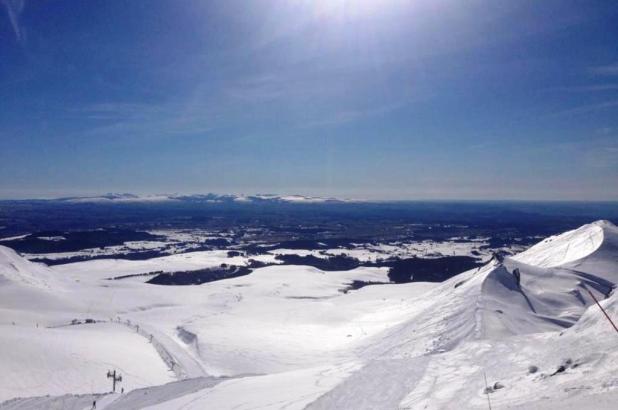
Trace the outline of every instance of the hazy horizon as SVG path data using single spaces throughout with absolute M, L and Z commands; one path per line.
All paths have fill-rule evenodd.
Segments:
M 105 191 L 98 192 L 91 191 L 89 192 L 50 192 L 41 194 L 4 196 L 0 195 L 0 201 L 54 200 L 68 198 L 94 198 L 109 195 L 134 195 L 141 198 L 161 196 L 195 196 L 212 194 L 216 195 L 253 196 L 265 196 L 270 195 L 283 197 L 288 196 L 298 196 L 359 202 L 484 202 L 520 202 L 541 203 L 546 202 L 569 203 L 618 203 L 618 199 L 581 199 L 571 198 L 515 197 L 459 197 L 455 196 L 433 197 L 420 197 L 372 196 L 329 195 L 315 193 L 281 192 L 225 192 L 221 191 L 167 192 L 147 192 Z

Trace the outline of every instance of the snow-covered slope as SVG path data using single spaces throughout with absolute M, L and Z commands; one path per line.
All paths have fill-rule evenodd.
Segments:
M 515 256 L 514 259 L 520 262 L 539 267 L 553 267 L 563 265 L 586 257 L 593 253 L 604 243 L 605 235 L 605 231 L 609 231 L 611 240 L 613 228 L 615 229 L 611 223 L 607 221 L 598 221 L 591 224 L 585 225 L 577 229 L 555 236 L 550 237 L 535 245 L 529 249 Z
M 103 279 L 127 275 L 135 275 L 156 272 L 168 272 L 189 271 L 217 267 L 224 263 L 231 265 L 242 266 L 248 264 L 250 259 L 271 263 L 278 263 L 274 255 L 257 255 L 250 258 L 245 256 L 229 257 L 227 250 L 209 250 L 183 253 L 143 260 L 109 259 L 96 259 L 52 266 L 50 269 L 60 275 L 78 280 L 82 279 L 91 280 L 95 278 Z
M 165 364 L 147 339 L 124 325 L 100 322 L 101 314 L 96 305 L 113 303 L 113 299 L 95 301 L 91 299 L 87 289 L 78 283 L 71 283 L 46 266 L 27 261 L 8 248 L 0 246 L 0 353 L 0 401 L 13 397 L 49 394 L 86 393 L 106 390 L 109 384 L 104 376 L 111 365 L 133 376 L 127 379 L 129 389 L 163 383 L 173 380 Z M 70 325 L 75 318 L 80 324 Z
M 386 281 L 385 269 L 362 268 L 344 272 L 325 272 L 304 266 L 274 266 L 258 269 L 252 275 L 195 286 L 175 287 L 155 286 L 133 281 L 106 281 L 103 267 L 92 277 L 82 264 L 52 270 L 22 262 L 17 255 L 3 249 L 1 273 L 19 286 L 20 292 L 36 290 L 36 297 L 62 295 L 49 310 L 31 309 L 27 298 L 0 299 L 0 344 L 2 351 L 17 349 L 19 353 L 10 359 L 0 355 L 0 368 L 11 369 L 0 376 L 0 399 L 48 394 L 103 393 L 107 382 L 100 370 L 106 366 L 124 370 L 127 390 L 146 386 L 130 394 L 100 396 L 98 408 L 216 409 L 466 409 L 487 408 L 487 395 L 495 408 L 557 408 L 610 409 L 618 398 L 618 336 L 590 297 L 588 289 L 601 301 L 610 316 L 618 319 L 618 298 L 613 290 L 618 282 L 618 228 L 609 222 L 599 221 L 548 239 L 518 255 L 461 274 L 441 284 L 378 285 L 343 293 L 352 280 Z M 0 408 L 51 408 L 59 403 L 84 403 L 84 399 L 76 396 L 9 401 Z M 102 323 L 52 328 L 73 318 L 93 317 Z M 45 383 L 64 362 L 69 363 L 60 382 Z M 45 284 L 58 282 L 64 290 L 57 292 L 38 284 L 39 270 Z M 196 378 L 156 387 L 163 382 L 189 377 Z M 20 325 L 11 325 L 7 317 L 20 317 Z M 491 387 L 485 395 L 484 373 Z M 11 266 L 18 266 L 17 273 L 6 273 Z
M 27 285 L 39 288 L 50 289 L 57 289 L 61 286 L 57 275 L 45 265 L 31 262 L 23 258 L 11 249 L 4 246 L 0 246 L 0 286 L 9 282 L 16 284 Z
M 601 221 L 583 227 L 575 231 L 549 238 L 521 254 L 500 263 L 494 260 L 483 267 L 460 274 L 443 283 L 427 295 L 427 306 L 418 316 L 392 331 L 398 337 L 387 337 L 371 345 L 368 349 L 372 351 L 399 351 L 416 354 L 448 350 L 466 340 L 483 338 L 496 339 L 516 335 L 561 330 L 574 324 L 593 301 L 584 287 L 588 288 L 600 299 L 604 299 L 618 282 L 618 229 L 610 223 Z M 571 251 L 570 255 L 578 255 L 577 259 L 573 257 L 564 258 L 569 239 L 574 239 L 575 246 L 585 244 L 585 250 Z M 557 261 L 562 256 L 564 265 L 552 263 L 552 267 L 537 266 L 521 262 Z M 592 246 L 582 240 L 593 235 L 601 236 L 602 240 Z M 513 274 L 517 268 L 520 273 L 520 286 Z M 592 267 L 591 272 L 580 270 L 581 266 Z M 426 329 L 419 334 L 418 328 Z M 546 245 L 553 242 L 556 247 Z

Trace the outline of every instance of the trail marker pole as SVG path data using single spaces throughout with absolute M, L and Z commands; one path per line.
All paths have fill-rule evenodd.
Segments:
M 614 322 L 612 320 L 607 313 L 600 304 L 599 302 L 593 294 L 585 285 L 586 284 L 582 284 L 583 286 L 592 298 L 603 313 L 607 319 L 613 327 L 618 334 L 618 328 Z
M 113 392 L 115 392 L 116 384 L 117 382 L 121 382 L 122 381 L 122 377 L 119 373 L 117 376 L 115 369 L 113 372 L 108 370 L 107 375 L 107 379 L 111 378 L 113 383 Z
M 488 405 L 489 410 L 492 410 L 489 394 L 489 389 L 487 381 L 486 373 L 485 371 L 483 372 L 485 384 L 485 393 L 487 397 Z

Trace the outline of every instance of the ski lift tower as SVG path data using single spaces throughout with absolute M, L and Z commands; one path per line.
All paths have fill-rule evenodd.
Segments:
M 121 374 L 117 374 L 115 369 L 112 373 L 112 371 L 108 370 L 107 375 L 107 379 L 111 378 L 113 383 L 113 392 L 115 392 L 116 384 L 117 382 L 121 382 L 122 380 L 122 378 Z

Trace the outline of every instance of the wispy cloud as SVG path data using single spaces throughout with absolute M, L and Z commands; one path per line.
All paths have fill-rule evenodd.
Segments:
M 576 152 L 581 153 L 583 162 L 582 164 L 591 168 L 613 170 L 618 170 L 618 141 L 614 138 L 610 139 L 603 139 L 599 141 L 585 141 L 579 144 L 575 148 Z
M 386 114 L 400 108 L 405 105 L 405 102 L 399 102 L 374 106 L 360 109 L 342 110 L 336 111 L 323 116 L 320 118 L 306 121 L 301 124 L 301 128 L 309 128 L 325 126 L 333 126 L 340 125 Z
M 285 72 L 273 70 L 265 73 L 259 74 L 236 80 L 227 86 L 223 97 L 228 98 L 234 103 L 261 103 L 273 101 L 283 101 L 287 103 L 295 101 L 305 101 L 320 98 L 327 98 L 340 96 L 345 93 L 345 84 L 338 83 L 335 79 L 311 76 L 311 74 L 299 72 Z
M 90 120 L 101 125 L 90 127 L 87 131 L 77 133 L 81 136 L 129 138 L 133 137 L 143 138 L 164 137 L 186 135 L 204 134 L 215 128 L 213 124 L 216 119 L 216 115 L 212 113 L 206 108 L 197 111 L 188 109 L 182 104 L 150 104 L 142 103 L 110 102 L 94 104 L 70 111 L 69 115 Z
M 590 72 L 595 75 L 610 76 L 618 76 L 618 62 L 617 62 L 610 64 L 606 65 L 598 66 L 590 68 Z
M 584 138 L 577 140 L 561 142 L 554 145 L 547 145 L 541 149 L 549 150 L 548 155 L 556 151 L 568 155 L 572 158 L 578 158 L 579 163 L 583 168 L 594 169 L 611 169 L 618 170 L 618 140 L 614 131 L 608 128 L 604 130 L 601 138 L 597 135 L 591 134 Z M 596 134 L 600 134 L 597 129 Z
M 253 78 L 243 79 L 228 87 L 226 91 L 227 95 L 231 98 L 243 102 L 262 102 L 276 100 L 286 95 L 289 91 L 289 87 L 277 76 L 273 74 L 267 74 L 259 76 L 254 76 Z
M 24 42 L 25 38 L 20 22 L 20 17 L 23 10 L 25 6 L 25 0 L 0 0 L 7 10 L 8 16 L 10 21 L 17 40 L 20 44 Z
M 613 91 L 618 90 L 618 84 L 609 83 L 605 84 L 598 84 L 577 86 L 561 87 L 554 89 L 558 91 L 575 92 L 596 92 Z
M 605 126 L 607 127 L 601 127 L 596 130 L 597 134 L 604 135 L 606 136 L 614 133 L 615 132 L 613 127 L 609 127 Z
M 584 151 L 584 162 L 594 168 L 609 168 L 614 169 L 618 168 L 618 143 L 614 142 L 592 148 Z
M 559 116 L 571 115 L 584 114 L 602 110 L 611 109 L 618 107 L 618 100 L 610 100 L 608 101 L 602 102 L 594 104 L 589 104 L 576 107 L 556 112 L 549 115 L 550 117 Z

